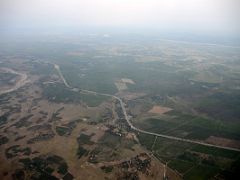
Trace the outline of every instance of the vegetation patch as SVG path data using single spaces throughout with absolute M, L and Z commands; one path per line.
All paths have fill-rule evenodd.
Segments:
M 86 145 L 91 145 L 94 143 L 90 140 L 92 136 L 93 135 L 87 135 L 82 133 L 77 139 L 78 144 L 81 145 L 88 144 Z
M 114 149 L 118 147 L 120 145 L 121 137 L 117 135 L 109 133 L 110 132 L 106 132 L 102 138 L 100 139 L 100 143 L 105 146 L 110 147 L 108 148 Z
M 58 103 L 62 102 L 67 103 L 76 103 L 80 102 L 81 96 L 78 92 L 75 92 L 64 86 L 66 85 L 57 83 L 55 84 L 49 84 L 44 86 L 43 89 L 43 93 L 44 97 L 51 101 Z
M 147 148 L 149 150 L 151 150 L 152 146 L 154 142 L 155 138 L 154 136 L 140 133 L 139 135 L 138 133 L 138 138 L 141 144 Z
M 214 118 L 219 119 L 224 121 L 229 120 L 236 122 L 239 120 L 240 116 L 240 95 L 239 91 L 235 91 L 237 92 L 225 93 L 216 93 L 207 97 L 203 98 L 195 105 L 197 110 L 201 112 L 205 113 Z
M 113 166 L 104 166 L 100 168 L 106 173 L 108 173 L 112 172 L 113 168 Z
M 204 154 L 208 154 L 216 156 L 228 158 L 233 159 L 238 159 L 236 158 L 240 157 L 240 152 L 233 151 L 229 150 L 222 149 L 211 147 L 204 146 L 200 145 L 198 145 L 194 147 L 190 150 L 197 152 L 204 153 Z
M 70 129 L 67 127 L 57 126 L 56 129 L 56 133 L 57 131 L 58 135 L 62 136 L 65 135 L 69 135 L 70 133 Z
M 0 146 L 7 143 L 9 140 L 6 136 L 4 136 L 0 135 Z
M 169 162 L 171 163 L 168 163 L 168 166 L 173 169 L 177 170 L 179 173 L 183 174 L 188 170 L 194 166 L 194 164 L 188 161 L 178 160 L 179 159 L 175 159 Z
M 216 168 L 211 166 L 205 166 L 200 165 L 193 167 L 190 171 L 185 174 L 183 178 L 187 180 L 194 180 L 209 179 L 213 178 L 217 173 L 218 171 L 219 173 L 219 169 Z
M 21 162 L 24 166 L 24 171 L 28 172 L 28 174 L 31 174 L 31 179 L 45 179 L 43 178 L 50 179 L 58 179 L 53 174 L 54 171 L 56 171 L 59 175 L 61 177 L 67 173 L 68 173 L 68 166 L 64 159 L 59 156 L 55 155 L 49 155 L 47 156 L 41 156 L 35 157 L 31 159 L 30 158 L 20 159 L 19 162 Z
M 79 98 L 83 101 L 82 102 L 86 103 L 89 107 L 96 107 L 98 106 L 105 101 L 109 99 L 109 97 L 104 96 L 100 95 L 86 94 L 81 93 L 81 97 Z
M 27 156 L 31 154 L 31 148 L 27 147 L 25 148 L 21 148 L 20 145 L 16 145 L 12 146 L 8 148 L 5 150 L 5 154 L 8 159 L 11 158 L 22 155 L 27 155 Z
M 7 115 L 4 115 L 0 116 L 0 126 L 6 123 L 8 118 Z
M 83 156 L 88 154 L 88 150 L 87 150 L 81 146 L 79 146 L 77 152 L 78 159 L 79 159 Z

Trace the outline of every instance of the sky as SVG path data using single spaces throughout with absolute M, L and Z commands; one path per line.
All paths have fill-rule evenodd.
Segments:
M 69 28 L 100 27 L 98 28 L 118 28 L 141 29 L 161 31 L 166 31 L 171 30 L 191 32 L 214 33 L 223 33 L 235 35 L 236 34 L 240 34 L 240 0 L 0 0 L 0 28 L 7 30 L 11 30 L 19 28 L 44 28 L 48 29 Z

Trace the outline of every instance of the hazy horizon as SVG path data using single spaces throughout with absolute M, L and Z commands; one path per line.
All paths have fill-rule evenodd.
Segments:
M 84 1 L 70 0 L 66 1 L 60 0 L 53 0 L 49 1 L 45 0 L 40 1 L 34 0 L 2 0 L 0 3 L 1 12 L 0 13 L 0 23 L 2 33 L 9 33 L 27 31 L 32 33 L 37 32 L 57 32 L 92 31 L 114 31 L 142 33 L 148 34 L 155 33 L 184 33 L 213 36 L 240 37 L 240 23 L 237 18 L 240 17 L 240 2 L 237 0 L 184 0 L 180 1 L 174 0 L 163 1 L 149 0 L 104 0 L 100 1 L 94 0 Z

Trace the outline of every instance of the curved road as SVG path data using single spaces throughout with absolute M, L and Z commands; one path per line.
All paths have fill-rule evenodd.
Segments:
M 236 151 L 240 152 L 240 149 L 223 146 L 215 145 L 203 142 L 200 141 L 187 139 L 178 137 L 161 134 L 156 133 L 143 130 L 136 127 L 131 123 L 130 118 L 127 114 L 127 112 L 124 104 L 121 98 L 118 97 L 114 95 L 102 93 L 92 91 L 81 89 L 71 87 L 67 82 L 62 73 L 60 69 L 59 65 L 55 64 L 51 64 L 55 66 L 54 67 L 58 72 L 58 73 L 66 87 L 67 87 L 74 91 L 79 91 L 84 92 L 90 94 L 106 96 L 113 98 L 119 101 L 120 104 L 124 115 L 125 119 L 132 130 L 134 130 L 141 133 L 155 136 L 169 139 L 178 141 L 201 145 L 205 146 L 212 147 L 229 150 Z

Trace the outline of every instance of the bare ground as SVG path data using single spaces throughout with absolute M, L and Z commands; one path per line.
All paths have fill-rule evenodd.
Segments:
M 153 108 L 149 111 L 147 112 L 151 113 L 158 114 L 163 114 L 172 110 L 171 108 L 160 106 L 153 106 Z
M 207 141 L 205 142 L 216 145 L 229 147 L 236 148 L 240 149 L 240 141 L 236 140 L 229 139 L 220 137 L 212 136 L 211 136 L 205 140 Z

